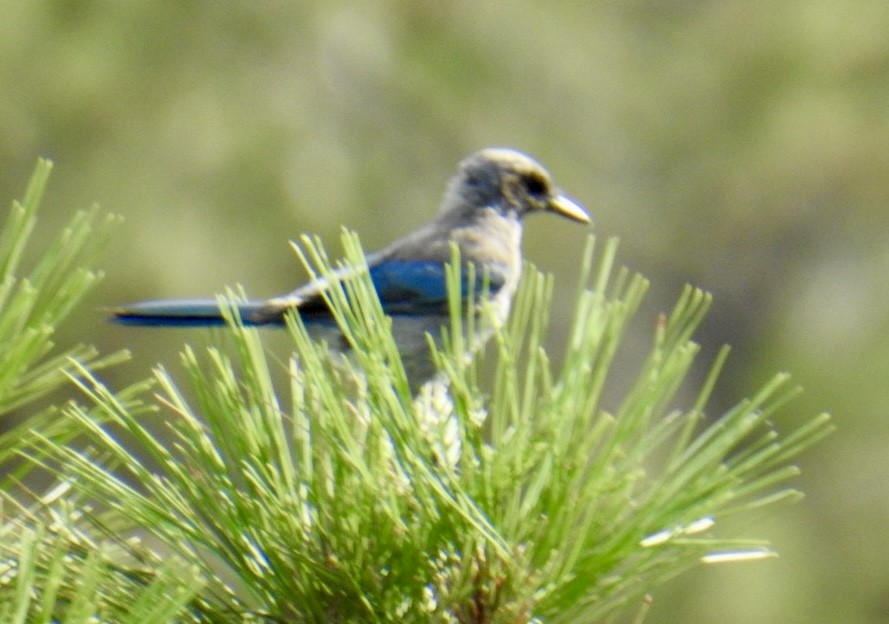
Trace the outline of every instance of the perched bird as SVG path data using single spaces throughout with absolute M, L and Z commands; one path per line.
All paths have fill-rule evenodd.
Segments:
M 428 351 L 427 332 L 436 337 L 448 320 L 448 308 L 445 267 L 451 258 L 451 243 L 458 246 L 462 263 L 472 263 L 480 277 L 476 288 L 480 294 L 484 280 L 498 321 L 505 319 L 521 273 L 521 222 L 529 214 L 551 212 L 581 223 L 590 223 L 590 218 L 584 209 L 557 189 L 545 168 L 529 156 L 511 149 L 488 147 L 463 159 L 447 188 L 439 215 L 424 226 L 367 257 L 369 272 L 384 310 L 393 319 L 393 332 L 412 385 L 415 389 L 435 372 Z M 315 280 L 285 295 L 262 301 L 253 301 L 238 305 L 241 318 L 245 325 L 284 325 L 286 314 L 295 310 L 310 329 L 317 325 L 318 332 L 327 335 L 336 327 L 320 294 L 328 285 L 322 280 Z M 225 324 L 216 299 L 174 299 L 139 302 L 112 310 L 113 320 L 129 325 L 194 327 Z

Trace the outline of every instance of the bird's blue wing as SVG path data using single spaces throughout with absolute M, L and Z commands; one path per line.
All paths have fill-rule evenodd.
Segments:
M 446 313 L 448 308 L 445 265 L 439 262 L 427 260 L 385 259 L 370 266 L 370 276 L 385 312 L 389 314 L 415 314 Z M 491 293 L 495 293 L 504 282 L 499 274 L 487 275 L 487 281 L 479 275 L 472 286 L 475 295 L 481 294 L 486 286 Z M 469 295 L 470 284 L 465 266 L 461 276 L 461 295 L 464 299 Z
M 403 315 L 446 314 L 448 310 L 447 283 L 444 263 L 432 260 L 415 260 L 387 258 L 382 259 L 372 258 L 369 268 L 370 277 L 385 312 L 391 315 Z M 300 314 L 305 318 L 329 315 L 329 311 L 320 294 L 324 284 L 315 283 L 293 292 Z M 479 276 L 475 279 L 473 287 L 475 296 L 482 294 L 486 286 L 490 294 L 496 293 L 504 282 L 503 273 L 489 270 L 486 278 Z M 468 296 L 470 287 L 467 268 L 464 266 L 461 276 L 461 295 L 464 299 Z

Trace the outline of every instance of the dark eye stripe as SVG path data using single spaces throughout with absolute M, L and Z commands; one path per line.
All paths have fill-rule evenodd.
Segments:
M 547 189 L 544 181 L 538 177 L 527 176 L 523 179 L 523 183 L 527 192 L 531 195 L 544 195 Z

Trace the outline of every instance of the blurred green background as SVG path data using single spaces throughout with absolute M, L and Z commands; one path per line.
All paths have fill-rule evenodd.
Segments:
M 758 518 L 752 526 L 725 528 L 769 537 L 782 557 L 764 562 L 700 568 L 657 590 L 647 623 L 889 623 L 889 287 L 889 4 L 884 0 L 782 0 L 604 3 L 461 0 L 448 2 L 88 1 L 6 0 L 0 7 L 0 199 L 18 197 L 39 154 L 56 161 L 39 235 L 52 236 L 73 211 L 95 202 L 126 217 L 106 257 L 107 280 L 59 338 L 59 343 L 94 342 L 106 352 L 129 346 L 135 361 L 105 374 L 113 385 L 143 377 L 158 360 L 176 371 L 178 347 L 195 334 L 133 330 L 106 324 L 97 307 L 142 298 L 215 294 L 225 285 L 244 284 L 253 297 L 288 291 L 304 276 L 286 242 L 304 231 L 319 233 L 336 253 L 341 224 L 357 230 L 370 250 L 430 219 L 459 158 L 484 145 L 509 145 L 532 153 L 548 166 L 561 186 L 594 213 L 596 234 L 621 236 L 621 261 L 654 280 L 641 317 L 638 342 L 648 341 L 657 310 L 668 309 L 686 281 L 713 291 L 717 302 L 700 335 L 705 360 L 725 341 L 735 348 L 715 402 L 723 408 L 779 370 L 789 370 L 807 391 L 784 415 L 794 422 L 828 409 L 840 431 L 800 459 L 805 502 Z M 557 276 L 556 323 L 567 323 L 584 232 L 571 223 L 540 217 L 526 228 L 526 256 Z

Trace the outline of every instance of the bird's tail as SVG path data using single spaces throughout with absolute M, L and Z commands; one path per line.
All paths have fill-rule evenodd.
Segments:
M 110 310 L 111 320 L 125 325 L 168 327 L 198 327 L 221 326 L 226 324 L 218 299 L 174 299 L 172 300 L 157 300 L 134 303 Z M 284 312 L 270 310 L 266 301 L 251 301 L 237 304 L 237 309 L 242 322 L 246 325 L 254 326 L 263 325 L 279 325 L 284 323 Z

